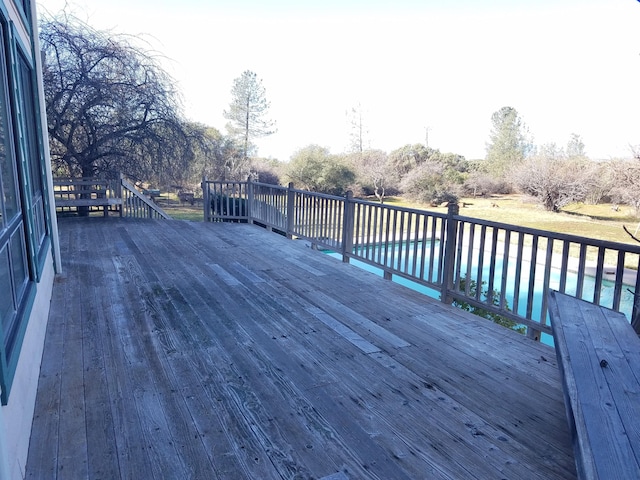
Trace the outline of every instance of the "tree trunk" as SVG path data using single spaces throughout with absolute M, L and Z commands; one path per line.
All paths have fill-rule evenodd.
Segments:
M 92 178 L 95 176 L 94 167 L 92 164 L 87 165 L 82 165 L 82 178 Z M 91 192 L 81 192 L 84 190 L 90 190 L 92 185 L 81 185 L 76 187 L 80 192 L 79 197 L 82 199 L 91 199 Z M 84 217 L 89 216 L 90 211 L 90 207 L 86 206 L 78 206 L 78 216 Z

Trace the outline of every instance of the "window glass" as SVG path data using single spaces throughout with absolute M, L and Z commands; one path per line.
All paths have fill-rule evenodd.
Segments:
M 5 354 L 12 351 L 15 346 L 16 334 L 21 321 L 28 320 L 18 316 L 19 307 L 26 297 L 27 287 L 30 280 L 29 259 L 27 251 L 27 240 L 24 220 L 25 216 L 20 200 L 21 193 L 18 185 L 20 161 L 16 155 L 15 132 L 21 130 L 18 126 L 25 121 L 22 112 L 28 104 L 22 99 L 16 105 L 9 100 L 9 73 L 15 74 L 18 91 L 23 89 L 19 66 L 17 71 L 12 71 L 10 60 L 5 49 L 6 24 L 0 21 L 0 209 L 4 213 L 0 227 L 0 325 L 3 330 L 5 345 Z M 20 145 L 27 145 L 20 139 Z M 26 172 L 26 179 L 31 175 Z M 28 168 L 26 161 L 24 166 Z
M 31 215 L 35 244 L 40 247 L 45 236 L 45 227 L 43 193 L 42 165 L 38 140 L 38 128 L 34 97 L 32 70 L 25 58 L 20 53 L 18 62 L 19 66 L 20 85 L 19 94 L 21 132 L 23 136 L 21 152 L 29 169 L 31 205 Z
M 18 193 L 15 170 L 16 166 L 12 153 L 11 133 L 8 115 L 7 86 L 4 70 L 0 71 L 0 179 L 1 183 L 0 188 L 0 211 L 3 215 L 2 222 L 0 228 L 8 224 L 15 216 L 19 212 Z M 0 59 L 6 66 L 6 57 L 2 43 L 0 40 Z M 3 32 L 0 26 L 0 34 Z
M 24 232 L 22 226 L 12 235 L 10 243 L 10 260 L 12 268 L 13 279 L 16 290 L 16 297 L 21 298 L 28 279 L 28 274 L 25 251 L 26 251 L 24 240 Z
M 31 15 L 30 6 L 30 1 L 28 0 L 17 0 L 16 3 L 22 10 L 28 20 L 30 20 L 30 13 Z
M 41 165 L 38 146 L 37 137 L 38 128 L 36 122 L 35 108 L 33 95 L 34 95 L 32 80 L 32 71 L 26 60 L 20 54 L 19 59 L 21 88 L 20 93 L 20 98 L 23 128 L 25 137 L 27 160 L 31 178 L 31 189 L 34 196 L 41 194 L 42 190 L 42 180 Z
M 45 244 L 46 229 L 43 201 L 43 177 L 41 132 L 38 128 L 38 100 L 32 66 L 22 52 L 22 48 L 29 48 L 31 42 L 20 42 L 7 36 L 7 20 L 3 15 L 4 10 L 0 9 L 0 328 L 4 337 L 4 357 L 0 363 L 0 387 L 2 391 L 1 401 L 5 405 L 11 388 L 10 382 L 15 371 L 4 370 L 3 365 L 13 369 L 18 359 L 29 314 L 24 308 L 29 297 L 30 286 L 35 287 L 35 278 L 38 274 L 39 249 Z M 25 11 L 28 21 L 30 0 L 17 0 L 15 4 Z M 15 59 L 9 54 L 15 49 L 17 54 Z
M 11 280 L 9 262 L 8 248 L 6 246 L 0 250 L 0 318 L 2 327 L 5 332 L 10 328 L 15 314 L 15 308 L 13 294 L 13 289 L 11 284 Z

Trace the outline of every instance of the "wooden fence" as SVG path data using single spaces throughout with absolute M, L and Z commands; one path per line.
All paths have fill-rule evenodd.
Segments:
M 433 290 L 446 303 L 454 302 L 501 316 L 525 328 L 529 337 L 539 340 L 542 334 L 551 335 L 545 293 L 551 288 L 627 314 L 636 331 L 640 333 L 640 299 L 634 292 L 640 292 L 640 246 L 623 244 L 481 220 L 459 215 L 458 205 L 451 205 L 446 213 L 390 206 L 357 199 L 348 194 L 344 197 L 333 196 L 284 187 L 253 182 L 231 182 L 209 181 L 205 178 L 202 183 L 205 221 L 241 221 L 258 224 L 287 236 L 306 239 L 314 246 L 337 252 L 345 262 L 356 260 L 382 270 L 385 278 L 401 277 Z

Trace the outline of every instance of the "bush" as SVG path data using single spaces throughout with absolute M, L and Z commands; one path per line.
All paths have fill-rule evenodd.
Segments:
M 451 183 L 445 178 L 445 169 L 443 165 L 438 163 L 428 161 L 423 163 L 406 175 L 401 184 L 402 189 L 407 196 L 417 201 L 434 205 L 438 205 L 444 202 L 457 202 L 459 194 L 459 186 Z
M 490 311 L 483 308 L 472 305 L 462 300 L 454 300 L 453 305 L 480 317 L 488 319 L 499 325 L 509 328 L 522 334 L 526 331 L 525 327 L 505 316 Z M 481 292 L 481 298 L 497 307 L 500 303 L 500 291 L 490 291 L 487 289 Z M 477 293 L 477 282 L 471 279 L 469 286 L 469 295 L 474 297 Z M 467 279 L 466 277 L 460 280 L 460 291 L 465 291 Z M 485 287 L 486 282 L 482 281 L 481 287 Z M 506 305 L 507 310 L 510 308 Z
M 328 149 L 315 145 L 311 145 L 297 151 L 292 157 L 287 166 L 286 173 L 287 180 L 293 182 L 297 188 L 334 195 L 343 195 L 356 180 L 355 172 L 346 163 L 343 158 L 329 153 Z
M 248 213 L 247 203 L 246 199 L 217 194 L 212 197 L 211 202 L 212 215 L 224 217 L 246 217 Z M 223 219 L 223 221 L 243 221 L 238 219 Z
M 479 171 L 474 171 L 468 175 L 463 184 L 463 190 L 465 194 L 473 197 L 482 196 L 487 196 L 494 194 L 504 195 L 513 193 L 513 188 L 511 184 L 488 173 Z

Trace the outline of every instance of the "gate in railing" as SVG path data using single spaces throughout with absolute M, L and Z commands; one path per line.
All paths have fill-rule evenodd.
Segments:
M 399 276 L 438 292 L 443 302 L 455 302 L 499 316 L 525 328 L 529 337 L 539 340 L 542 334 L 552 334 L 547 315 L 546 291 L 551 288 L 623 312 L 630 318 L 635 329 L 640 332 L 640 298 L 633 293 L 640 292 L 640 246 L 610 242 L 481 220 L 459 215 L 458 205 L 451 205 L 447 214 L 384 205 L 352 198 L 350 194 L 340 197 L 298 190 L 291 185 L 284 187 L 253 182 L 220 182 L 203 179 L 204 221 L 241 221 L 258 224 L 286 235 L 309 240 L 313 245 L 339 253 L 345 262 L 355 259 L 382 270 L 386 279 Z

